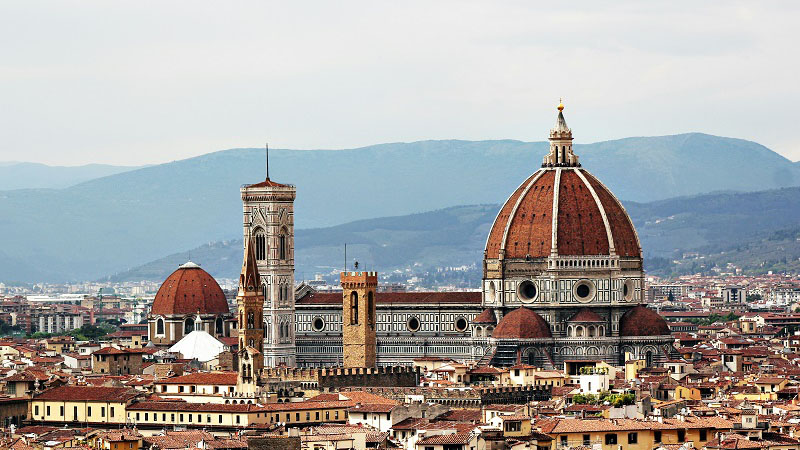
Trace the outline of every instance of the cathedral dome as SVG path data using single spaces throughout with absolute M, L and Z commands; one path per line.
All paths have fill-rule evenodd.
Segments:
M 625 313 L 620 319 L 619 326 L 619 332 L 620 336 L 653 336 L 670 335 L 671 332 L 667 323 L 659 314 L 646 306 L 638 305 Z
M 229 315 L 228 303 L 222 290 L 213 277 L 196 264 L 189 262 L 181 266 L 166 279 L 157 292 L 151 310 L 151 314 L 158 315 L 213 314 Z
M 600 181 L 582 168 L 572 150 L 572 135 L 560 110 L 557 125 L 550 133 L 551 149 L 540 170 L 534 173 L 513 192 L 502 207 L 490 231 L 486 246 L 486 259 L 520 259 L 545 258 L 555 253 L 561 256 L 613 256 L 641 258 L 641 251 L 637 235 L 631 220 L 622 205 Z
M 522 339 L 551 338 L 552 336 L 549 324 L 538 314 L 529 308 L 524 307 L 520 307 L 508 313 L 502 318 L 492 334 L 492 338 L 499 339 Z
M 486 258 L 500 259 L 501 252 L 506 259 L 541 258 L 548 257 L 553 249 L 563 256 L 612 255 L 641 258 L 641 253 L 637 236 L 631 220 L 621 204 L 603 184 L 582 168 L 562 168 L 559 175 L 554 168 L 543 168 L 532 175 L 510 196 L 501 209 L 492 227 L 487 241 Z

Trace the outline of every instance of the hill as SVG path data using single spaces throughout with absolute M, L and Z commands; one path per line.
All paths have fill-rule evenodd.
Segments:
M 646 263 L 650 272 L 664 275 L 726 266 L 729 262 L 752 272 L 798 267 L 797 259 L 800 255 L 800 228 L 788 229 L 800 222 L 800 188 L 786 188 L 752 193 L 723 193 L 673 199 L 643 204 L 627 202 L 626 206 L 638 230 L 645 252 Z M 408 269 L 417 272 L 448 266 L 476 265 L 479 269 L 486 237 L 500 205 L 476 205 L 455 207 L 419 214 L 358 221 L 333 227 L 296 231 L 296 262 L 298 279 L 310 278 L 316 273 L 329 273 L 343 266 L 343 243 L 348 242 L 348 254 L 369 267 L 385 272 Z M 201 246 L 190 251 L 174 254 L 112 277 L 116 281 L 144 279 L 162 280 L 179 265 L 190 259 L 202 263 L 204 268 L 217 277 L 234 278 L 241 268 L 242 246 L 241 239 Z
M 94 179 L 124 172 L 138 168 L 134 167 L 93 164 L 78 166 L 51 166 L 37 163 L 21 162 L 0 162 L 0 191 L 19 189 L 46 188 L 63 188 Z
M 0 234 L 5 238 L 0 253 L 0 279 L 8 281 L 54 281 L 91 279 L 126 270 L 166 255 L 196 247 L 198 243 L 237 239 L 241 229 L 241 206 L 238 188 L 242 183 L 263 180 L 263 149 L 233 149 L 104 177 L 62 189 L 31 189 L 0 192 Z M 494 204 L 504 201 L 517 185 L 538 167 L 548 144 L 510 141 L 430 141 L 379 145 L 349 150 L 271 150 L 272 179 L 297 184 L 296 224 L 299 229 L 321 228 L 368 218 L 413 214 L 462 204 Z M 748 191 L 799 184 L 798 169 L 792 162 L 754 142 L 693 133 L 673 136 L 634 138 L 575 146 L 584 166 L 606 183 L 619 198 L 642 202 L 719 190 Z

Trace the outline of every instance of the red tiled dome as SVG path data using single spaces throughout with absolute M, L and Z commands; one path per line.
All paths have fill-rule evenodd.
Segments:
M 669 327 L 664 319 L 656 312 L 646 306 L 638 305 L 624 314 L 620 319 L 619 326 L 619 332 L 620 336 L 652 336 L 667 335 L 671 334 Z
M 169 276 L 161 286 L 156 295 L 150 312 L 154 315 L 211 314 L 229 314 L 228 303 L 222 290 L 213 277 L 194 263 L 188 263 L 183 265 Z
M 492 338 L 501 339 L 523 339 L 546 338 L 551 338 L 552 336 L 549 324 L 538 314 L 529 308 L 521 307 L 510 312 L 503 317 L 493 332 Z
M 606 322 L 603 318 L 593 311 L 587 308 L 583 308 L 569 319 L 568 318 L 568 322 Z
M 486 251 L 487 258 L 497 259 L 503 249 L 505 259 L 540 258 L 550 256 L 554 236 L 559 256 L 610 255 L 612 243 L 615 254 L 624 257 L 641 257 L 639 242 L 633 224 L 621 204 L 596 178 L 580 167 L 560 167 L 560 181 L 556 184 L 556 168 L 542 168 L 518 187 L 502 207 L 492 227 L 487 240 Z M 556 213 L 557 232 L 553 233 L 553 217 Z M 554 201 L 557 197 L 557 203 L 554 209 Z
M 483 311 L 482 313 L 475 317 L 472 321 L 473 324 L 496 324 L 496 317 L 492 309 L 488 308 Z

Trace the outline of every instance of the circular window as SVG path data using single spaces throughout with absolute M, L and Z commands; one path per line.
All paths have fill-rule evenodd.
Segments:
M 313 330 L 319 332 L 319 331 L 323 331 L 325 324 L 324 320 L 320 317 L 315 317 L 312 322 L 312 326 Z
M 595 286 L 591 281 L 585 280 L 577 282 L 573 289 L 573 293 L 579 302 L 590 302 L 594 298 L 595 294 Z
M 462 332 L 466 330 L 468 326 L 468 324 L 467 320 L 463 317 L 459 317 L 455 322 L 455 327 L 457 331 Z
M 522 301 L 528 302 L 534 300 L 538 294 L 538 290 L 536 284 L 530 280 L 526 280 L 519 284 L 518 289 L 518 295 Z
M 410 331 L 415 332 L 419 330 L 421 325 L 419 319 L 416 317 L 410 317 L 407 322 L 407 327 Z
M 626 301 L 630 301 L 633 299 L 635 288 L 634 290 L 633 280 L 626 280 L 623 285 L 623 296 Z

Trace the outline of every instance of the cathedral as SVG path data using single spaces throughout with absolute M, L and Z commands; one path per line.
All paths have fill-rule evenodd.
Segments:
M 267 180 L 241 188 L 245 255 L 237 302 L 240 367 L 246 382 L 259 367 L 398 366 L 425 357 L 443 357 L 502 367 L 522 363 L 548 368 L 560 368 L 567 361 L 603 361 L 617 365 L 629 358 L 644 358 L 649 365 L 658 364 L 674 353 L 669 329 L 664 319 L 644 305 L 644 278 L 641 247 L 635 228 L 621 203 L 601 182 L 582 167 L 572 145 L 573 136 L 559 104 L 555 127 L 549 131 L 550 148 L 540 167 L 507 198 L 490 229 L 484 252 L 481 292 L 430 292 L 376 293 L 377 274 L 364 272 L 342 272 L 343 293 L 319 293 L 306 286 L 294 290 L 294 186 Z M 182 314 L 176 308 L 168 323 L 189 324 L 190 315 L 225 320 L 224 312 L 200 310 Z M 159 320 L 165 320 L 155 305 L 150 317 L 151 340 L 159 335 Z M 209 322 L 206 328 L 216 330 Z

